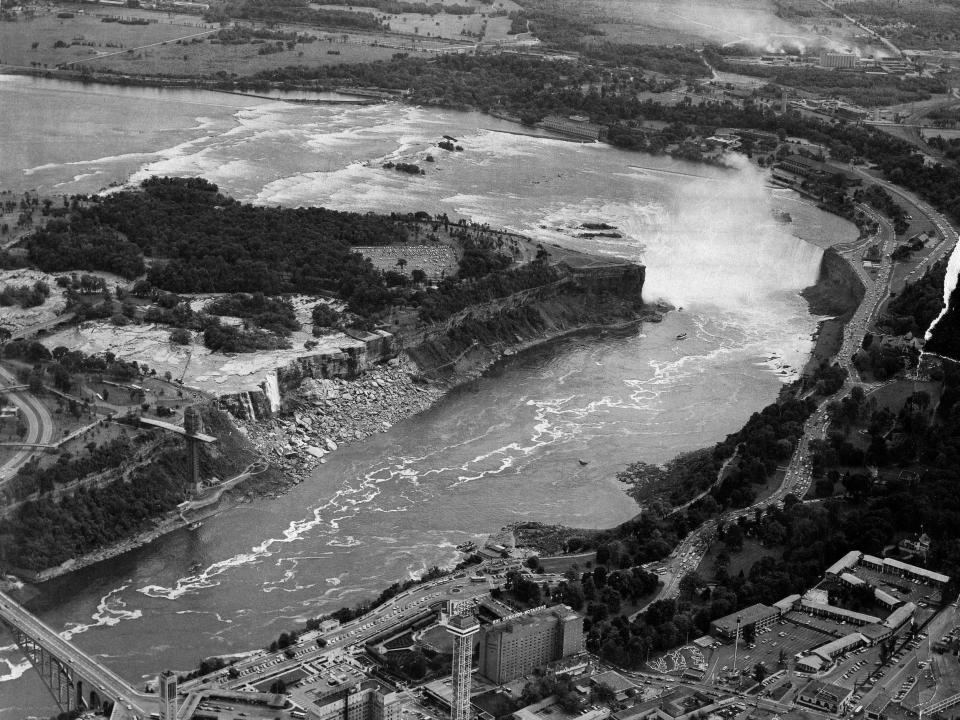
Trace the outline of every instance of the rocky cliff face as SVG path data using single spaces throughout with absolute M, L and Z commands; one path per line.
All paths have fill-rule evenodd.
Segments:
M 558 267 L 563 277 L 561 282 L 472 307 L 454 322 L 430 333 L 408 339 L 407 354 L 422 374 L 434 380 L 448 380 L 459 373 L 486 367 L 508 348 L 528 345 L 582 328 L 615 325 L 642 319 L 658 321 L 659 311 L 642 308 L 645 267 L 631 263 L 578 257 L 573 264 L 561 263 Z M 324 401 L 330 380 L 351 381 L 397 355 L 398 347 L 392 335 L 380 331 L 353 335 L 362 345 L 341 348 L 338 352 L 302 356 L 276 371 L 275 383 L 269 388 L 266 381 L 261 389 L 226 395 L 219 398 L 220 405 L 239 419 L 252 421 L 272 418 L 279 408 L 275 395 L 286 397 L 299 388 L 316 400 Z
M 435 332 L 408 346 L 407 353 L 427 377 L 437 380 L 472 372 L 489 364 L 505 350 L 529 345 L 578 330 L 623 324 L 639 320 L 660 321 L 660 312 L 642 307 L 642 290 L 646 268 L 629 263 L 598 263 L 594 265 L 572 266 L 561 264 L 560 269 L 567 280 L 525 295 L 520 303 L 509 297 L 471 308 L 470 313 L 443 332 Z
M 602 262 L 595 265 L 573 265 L 564 261 L 557 266 L 568 277 L 575 281 L 581 288 L 596 293 L 611 293 L 626 299 L 634 299 L 638 302 L 642 302 L 642 292 L 645 279 L 645 266 L 635 264 L 627 262 L 619 263 Z
M 846 260 L 832 248 L 825 250 L 821 263 L 820 273 L 816 284 L 803 290 L 801 294 L 809 302 L 811 314 L 819 315 L 842 316 L 853 312 L 860 303 L 865 293 L 864 285 Z
M 395 356 L 396 350 L 393 336 L 385 332 L 379 331 L 374 333 L 359 333 L 354 337 L 364 344 L 340 348 L 339 352 L 305 355 L 295 359 L 287 365 L 276 369 L 276 377 L 266 378 L 259 389 L 224 395 L 218 398 L 220 405 L 237 418 L 245 420 L 269 419 L 279 408 L 279 398 L 300 386 L 305 379 L 355 378 L 370 368 Z

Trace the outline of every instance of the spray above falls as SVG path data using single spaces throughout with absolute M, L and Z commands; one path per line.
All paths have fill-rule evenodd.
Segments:
M 744 160 L 737 171 L 712 178 L 696 179 L 682 186 L 675 199 L 661 217 L 644 219 L 645 228 L 636 230 L 643 243 L 642 260 L 656 272 L 648 272 L 645 295 L 651 298 L 662 297 L 677 305 L 708 305 L 748 313 L 761 312 L 777 297 L 794 296 L 802 289 L 817 282 L 823 250 L 795 237 L 773 219 L 771 199 L 760 172 Z

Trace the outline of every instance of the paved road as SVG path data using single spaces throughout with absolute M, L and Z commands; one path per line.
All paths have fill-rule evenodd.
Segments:
M 234 664 L 231 668 L 241 674 L 235 678 L 230 678 L 226 670 L 181 684 L 181 691 L 186 692 L 212 687 L 239 689 L 279 675 L 303 664 L 327 655 L 345 652 L 354 646 L 361 646 L 370 638 L 422 612 L 432 604 L 448 599 L 467 600 L 490 593 L 490 581 L 472 582 L 467 575 L 462 577 L 448 576 L 422 584 L 403 592 L 365 615 L 342 625 L 337 630 L 327 633 L 312 631 L 304 633 L 292 647 L 296 657 L 288 659 L 283 651 L 274 652 L 260 651 Z M 317 647 L 316 640 L 322 637 L 327 643 L 323 648 Z M 476 566 L 470 569 L 473 574 L 478 570 Z
M 22 418 L 27 425 L 27 433 L 23 441 L 28 443 L 46 445 L 52 442 L 54 430 L 53 419 L 49 411 L 43 403 L 27 391 L 16 391 L 8 394 L 9 401 L 19 408 Z M 0 490 L 13 477 L 22 465 L 26 464 L 37 451 L 35 448 L 22 448 L 0 466 Z M 5 386 L 18 385 L 16 377 L 4 368 L 0 368 L 0 390 Z
M 40 640 L 45 647 L 75 670 L 87 682 L 93 681 L 97 684 L 89 689 L 97 692 L 101 699 L 119 702 L 118 711 L 114 713 L 113 718 L 130 717 L 138 713 L 141 720 L 157 709 L 157 697 L 137 692 L 122 679 L 99 662 L 62 638 L 54 630 L 27 611 L 0 591 L 0 618 L 11 623 L 32 637 Z M 89 696 L 85 687 L 84 695 Z
M 719 519 L 711 519 L 687 535 L 664 562 L 664 570 L 661 574 L 663 585 L 651 602 L 677 597 L 680 582 L 684 575 L 696 569 L 717 531 L 719 522 L 730 523 L 753 515 L 756 509 L 782 503 L 788 493 L 802 499 L 812 483 L 809 443 L 811 439 L 823 439 L 830 424 L 826 405 L 846 397 L 857 384 L 870 394 L 887 383 L 863 384 L 857 382 L 859 376 L 851 361 L 880 309 L 889 297 L 893 266 L 890 256 L 896 246 L 896 237 L 890 221 L 871 207 L 861 206 L 861 210 L 879 224 L 878 232 L 867 240 L 837 247 L 865 286 L 864 298 L 845 328 L 841 347 L 836 356 L 837 362 L 848 371 L 848 378 L 839 392 L 823 400 L 804 425 L 804 431 L 790 460 L 780 487 L 768 497 L 747 507 L 725 513 Z M 927 267 L 953 249 L 958 239 L 957 233 L 941 214 L 909 192 L 869 174 L 858 168 L 853 168 L 855 172 L 893 193 L 907 199 L 937 227 L 944 239 L 933 252 L 907 278 L 916 278 Z M 865 271 L 862 264 L 862 253 L 867 244 L 881 244 L 881 264 L 874 279 Z M 649 604 L 630 617 L 632 618 L 644 611 Z

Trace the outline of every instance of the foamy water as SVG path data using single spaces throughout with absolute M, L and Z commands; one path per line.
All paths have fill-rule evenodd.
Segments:
M 310 617 L 371 596 L 388 583 L 457 560 L 456 544 L 478 539 L 507 522 L 526 518 L 585 527 L 609 526 L 635 514 L 613 474 L 633 459 L 659 462 L 720 439 L 772 398 L 808 356 L 815 322 L 796 292 L 815 280 L 822 250 L 798 238 L 822 236 L 825 228 L 850 231 L 807 207 L 792 225 L 773 222 L 772 211 L 796 200 L 771 191 L 757 170 L 708 168 L 591 145 L 514 134 L 518 127 L 477 114 L 392 106 L 334 108 L 265 103 L 249 108 L 221 107 L 206 95 L 187 104 L 137 95 L 140 105 L 161 104 L 174 131 L 156 129 L 150 147 L 89 146 L 87 156 L 24 162 L 30 181 L 80 192 L 130 177 L 133 182 L 153 174 L 204 175 L 241 200 L 268 204 L 317 205 L 354 210 L 447 212 L 527 233 L 541 240 L 646 263 L 646 299 L 662 298 L 684 308 L 634 337 L 566 340 L 553 353 L 524 355 L 431 410 L 359 445 L 340 448 L 310 480 L 277 500 L 237 508 L 191 532 L 175 533 L 133 553 L 49 584 L 32 608 L 94 655 L 127 651 L 117 670 L 134 681 L 165 667 L 190 668 L 202 654 L 243 651 Z M 0 717 L 49 712 L 44 696 L 15 651 L 0 648 Z M 579 238 L 584 221 L 615 225 L 621 238 Z M 380 167 L 387 160 L 418 162 L 428 175 L 415 178 Z M 443 134 L 455 136 L 465 152 L 448 154 L 435 145 Z M 98 101 L 119 108 L 130 95 Z

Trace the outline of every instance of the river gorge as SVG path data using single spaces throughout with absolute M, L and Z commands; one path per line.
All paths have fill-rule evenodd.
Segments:
M 522 519 L 588 527 L 610 526 L 638 512 L 614 474 L 631 461 L 659 462 L 722 438 L 772 399 L 808 357 L 817 320 L 797 293 L 817 279 L 824 246 L 857 236 L 854 227 L 766 184 L 763 173 L 734 157 L 729 170 L 523 133 L 519 126 L 484 115 L 389 104 L 371 106 L 297 105 L 208 92 L 81 85 L 0 75 L 0 136 L 5 144 L 0 187 L 52 194 L 85 192 L 154 175 L 202 175 L 239 200 L 264 204 L 317 205 L 350 210 L 443 212 L 527 234 L 539 240 L 646 264 L 645 297 L 683 308 L 630 336 L 572 337 L 514 357 L 428 409 L 363 442 L 340 448 L 305 482 L 280 497 L 241 504 L 192 530 L 177 531 L 131 553 L 43 584 L 28 607 L 135 684 L 165 668 L 187 669 L 205 655 L 242 651 L 265 643 L 305 619 L 370 597 L 389 582 L 459 558 L 455 546 Z M 44 688 L 10 645 L 0 648 L 0 720 L 52 713 Z M 384 162 L 416 162 L 428 172 L 417 178 L 382 169 Z M 619 238 L 584 233 L 584 222 L 613 225 Z M 449 153 L 436 146 L 444 134 L 456 137 L 464 152 Z

